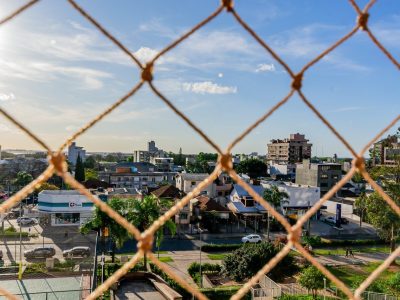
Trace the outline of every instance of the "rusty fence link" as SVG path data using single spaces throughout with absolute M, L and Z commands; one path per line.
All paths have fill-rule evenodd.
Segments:
M 164 263 L 160 262 L 151 251 L 155 232 L 168 220 L 181 210 L 188 202 L 216 179 L 219 173 L 223 171 L 230 175 L 233 180 L 242 187 L 274 217 L 283 225 L 287 232 L 288 242 L 273 259 L 268 262 L 262 269 L 245 283 L 231 299 L 235 300 L 241 298 L 268 272 L 295 247 L 306 259 L 316 267 L 343 292 L 350 299 L 361 299 L 361 295 L 366 289 L 400 254 L 400 246 L 376 269 L 365 280 L 354 292 L 309 254 L 300 243 L 301 229 L 305 222 L 358 171 L 383 198 L 400 217 L 400 208 L 369 175 L 365 168 L 364 155 L 373 144 L 400 119 L 400 114 L 383 129 L 358 153 L 354 150 L 350 144 L 318 110 L 309 100 L 302 90 L 302 80 L 307 70 L 316 64 L 325 56 L 354 36 L 357 31 L 362 30 L 382 52 L 396 67 L 400 69 L 400 64 L 378 40 L 368 26 L 369 13 L 376 1 L 372 0 L 363 8 L 359 7 L 355 0 L 349 0 L 349 4 L 355 9 L 355 25 L 350 31 L 309 62 L 298 72 L 293 71 L 286 62 L 246 23 L 236 11 L 232 0 L 223 0 L 215 3 L 217 7 L 214 12 L 163 49 L 151 60 L 143 64 L 136 58 L 134 54 L 85 10 L 73 0 L 65 0 L 90 23 L 95 27 L 117 47 L 131 59 L 141 72 L 141 79 L 134 84 L 130 91 L 115 102 L 107 109 L 76 132 L 61 145 L 56 151 L 52 149 L 34 133 L 0 107 L 0 113 L 48 152 L 49 167 L 37 178 L 0 205 L 0 213 L 4 213 L 23 199 L 35 189 L 50 178 L 54 173 L 62 177 L 65 182 L 88 198 L 105 213 L 114 219 L 130 233 L 138 242 L 138 252 L 116 272 L 103 283 L 96 288 L 86 299 L 95 299 L 104 293 L 115 282 L 125 274 L 146 254 L 149 259 L 162 270 L 198 299 L 208 299 L 198 289 L 190 285 L 177 275 Z M 148 228 L 143 233 L 103 202 L 94 196 L 87 190 L 68 173 L 65 158 L 62 152 L 70 143 L 89 129 L 130 98 L 145 84 L 172 110 L 208 143 L 219 155 L 218 163 L 213 172 L 190 193 L 185 196 Z M 152 82 L 155 62 L 202 27 L 224 12 L 231 15 L 258 44 L 282 66 L 292 79 L 288 94 L 230 143 L 227 149 L 223 150 L 167 98 L 162 93 Z M 232 149 L 253 130 L 270 116 L 284 104 L 289 101 L 296 92 L 306 105 L 344 145 L 349 150 L 353 157 L 352 167 L 348 173 L 304 215 L 293 226 L 267 202 L 261 197 L 245 182 L 238 175 L 233 169 L 231 154 Z M 24 11 L 33 7 L 40 0 L 31 0 L 11 14 L 0 21 L 0 25 L 10 22 Z M 0 293 L 11 299 L 17 299 L 17 297 L 1 287 Z

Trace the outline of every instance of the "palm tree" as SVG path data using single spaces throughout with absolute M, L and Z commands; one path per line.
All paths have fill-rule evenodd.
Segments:
M 97 207 L 96 208 L 93 214 L 93 217 L 83 224 L 80 228 L 80 232 L 86 235 L 89 231 L 94 230 L 98 232 L 103 231 L 103 233 L 107 227 L 109 234 L 115 242 L 117 248 L 121 248 L 126 240 L 127 241 L 130 237 L 126 229 L 121 226 L 121 225 L 111 218 Z M 127 199 L 113 198 L 108 201 L 108 205 L 122 216 L 126 213 L 126 209 Z M 114 244 L 113 242 L 112 255 L 112 261 L 114 262 L 115 253 Z
M 264 190 L 263 197 L 270 204 L 275 208 L 280 208 L 284 203 L 288 203 L 289 195 L 284 191 L 280 191 L 278 187 L 279 186 L 273 185 L 271 187 Z M 268 210 L 267 227 L 267 238 L 269 241 L 270 233 L 270 217 L 269 212 Z
M 154 196 L 145 196 L 142 200 L 136 199 L 131 200 L 131 208 L 128 213 L 126 217 L 128 221 L 135 225 L 140 231 L 144 231 L 149 227 L 160 217 L 162 213 L 162 209 L 169 208 L 170 206 L 170 201 L 163 199 L 159 199 Z M 163 227 L 162 226 L 156 233 L 156 242 L 158 249 L 161 244 L 164 236 Z M 168 228 L 173 236 L 176 232 L 176 224 L 170 219 L 163 224 Z M 147 269 L 147 259 L 145 254 L 144 256 L 144 265 Z

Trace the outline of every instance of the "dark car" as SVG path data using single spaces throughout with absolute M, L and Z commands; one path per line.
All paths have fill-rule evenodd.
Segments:
M 54 256 L 55 254 L 55 249 L 51 247 L 39 247 L 34 249 L 26 250 L 24 253 L 25 258 L 50 258 Z
M 89 247 L 81 246 L 77 246 L 79 247 L 74 247 L 74 248 L 63 251 L 63 257 L 89 257 L 90 255 L 90 249 Z
M 344 224 L 349 224 L 349 220 L 345 218 L 342 217 L 341 219 L 341 223 Z

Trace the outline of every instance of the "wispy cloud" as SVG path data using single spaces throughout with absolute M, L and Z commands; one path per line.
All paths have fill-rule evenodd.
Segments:
M 219 85 L 210 81 L 205 81 L 203 82 L 184 82 L 182 86 L 184 91 L 188 91 L 200 94 L 228 94 L 237 93 L 237 87 L 231 86 L 225 86 Z
M 0 93 L 0 101 L 10 101 L 15 99 L 15 95 L 12 93 Z
M 273 63 L 267 64 L 263 63 L 265 64 L 259 64 L 255 70 L 255 72 L 274 72 L 276 69 L 274 64 Z

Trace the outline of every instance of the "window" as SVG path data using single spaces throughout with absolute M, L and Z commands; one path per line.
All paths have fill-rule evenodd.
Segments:
M 188 218 L 188 214 L 186 213 L 180 213 L 179 215 L 179 219 L 184 220 L 186 220 Z
M 323 183 L 320 183 L 320 187 L 326 187 L 329 185 L 325 182 L 321 182 Z
M 192 187 L 194 185 L 196 185 L 196 183 L 197 182 L 193 181 L 191 183 Z
M 328 177 L 328 175 L 326 174 L 322 174 L 321 177 L 323 179 L 327 179 Z
M 80 213 L 56 213 L 55 216 L 55 224 L 63 225 L 70 224 L 79 224 L 80 222 Z

